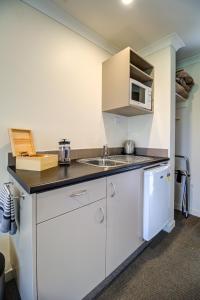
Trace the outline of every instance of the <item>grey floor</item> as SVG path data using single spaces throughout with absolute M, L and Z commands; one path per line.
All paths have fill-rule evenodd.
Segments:
M 114 280 L 112 284 L 98 297 L 98 300 L 110 299 L 121 300 L 135 300 L 195 300 L 200 299 L 200 219 L 195 217 L 191 217 L 187 220 L 183 218 L 181 214 L 176 213 L 176 226 L 171 234 L 161 233 L 144 251 L 118 278 Z
M 136 260 L 129 265 L 127 269 L 116 278 L 109 287 L 105 289 L 97 299 L 100 300 L 183 300 L 200 300 L 200 218 L 192 217 L 186 220 L 181 215 L 176 213 L 176 226 L 171 234 L 162 233 L 158 235 Z M 7 284 L 6 291 L 6 300 L 20 300 L 19 296 L 17 292 L 15 283 L 13 281 Z

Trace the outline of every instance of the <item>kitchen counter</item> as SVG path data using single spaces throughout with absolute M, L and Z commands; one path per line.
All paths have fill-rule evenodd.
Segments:
M 135 163 L 131 162 L 131 155 L 130 157 L 130 162 L 126 164 L 120 166 L 109 168 L 103 168 L 95 166 L 80 163 L 76 161 L 72 161 L 70 166 L 60 166 L 46 170 L 41 172 L 33 171 L 18 170 L 13 166 L 8 166 L 7 170 L 15 179 L 25 190 L 28 194 L 39 193 L 51 190 L 62 187 L 79 183 L 99 178 L 116 174 L 124 172 L 149 166 L 156 163 L 163 162 L 169 160 L 168 158 L 158 157 L 152 157 L 146 162 L 139 163 L 137 162 Z
M 15 235 L 12 236 L 11 249 L 12 264 L 17 271 L 17 275 L 20 280 L 19 290 L 22 298 L 27 300 L 42 299 L 56 299 L 58 293 L 61 299 L 90 299 L 95 297 L 99 291 L 108 285 L 147 245 L 143 238 L 143 183 L 144 175 L 143 169 L 158 165 L 163 162 L 167 162 L 169 158 L 128 156 L 112 156 L 108 158 L 118 161 L 128 161 L 128 163 L 110 168 L 98 167 L 72 160 L 71 166 L 60 166 L 40 172 L 34 171 L 16 170 L 11 161 L 7 171 L 11 174 L 11 179 L 15 179 L 24 189 L 16 185 L 20 193 L 25 195 L 25 199 L 21 201 L 15 201 L 17 222 L 20 226 Z M 77 259 L 82 271 L 77 273 Z M 166 212 L 170 205 L 166 201 Z M 169 186 L 170 181 L 165 180 Z

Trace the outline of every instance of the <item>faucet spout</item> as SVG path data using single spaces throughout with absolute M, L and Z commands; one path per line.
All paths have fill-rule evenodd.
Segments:
M 103 150 L 102 157 L 104 159 L 108 157 L 109 155 L 109 149 L 107 144 L 103 146 Z

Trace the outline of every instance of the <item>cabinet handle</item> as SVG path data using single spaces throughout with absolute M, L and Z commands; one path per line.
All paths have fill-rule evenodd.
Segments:
M 97 222 L 101 224 L 102 223 L 103 223 L 105 217 L 104 216 L 104 209 L 101 207 L 97 209 L 96 216 L 95 217 Z
M 113 191 L 111 194 L 111 197 L 114 197 L 116 195 L 116 191 L 115 186 L 111 181 L 111 187 Z
M 87 193 L 87 190 L 82 190 L 76 193 L 71 194 L 70 197 L 73 197 L 71 198 L 81 196 Z

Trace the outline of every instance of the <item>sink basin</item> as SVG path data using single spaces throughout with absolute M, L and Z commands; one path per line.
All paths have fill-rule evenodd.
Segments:
M 124 162 L 111 159 L 107 158 L 91 158 L 87 159 L 81 159 L 77 161 L 80 163 L 96 166 L 105 168 L 110 167 L 120 166 L 128 163 L 126 162 Z
M 78 162 L 85 164 L 96 166 L 104 168 L 114 167 L 119 166 L 126 164 L 138 164 L 146 162 L 152 161 L 152 158 L 143 156 L 127 155 L 115 155 L 105 158 L 99 158 L 101 157 L 82 159 L 78 160 Z
M 124 162 L 134 164 L 142 163 L 152 161 L 152 159 L 153 158 L 149 157 L 134 155 L 112 155 L 114 156 L 109 156 L 109 159 L 114 160 L 120 162 Z

